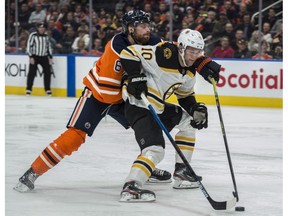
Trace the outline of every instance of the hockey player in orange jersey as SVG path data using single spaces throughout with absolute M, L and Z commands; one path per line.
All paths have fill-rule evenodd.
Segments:
M 133 44 L 152 45 L 159 43 L 161 39 L 151 34 L 150 29 L 150 18 L 145 12 L 138 10 L 127 12 L 123 18 L 123 32 L 116 35 L 107 43 L 104 53 L 97 62 L 95 66 L 90 70 L 88 74 L 83 80 L 85 87 L 75 107 L 67 126 L 66 131 L 48 145 L 40 154 L 32 164 L 30 168 L 20 178 L 14 189 L 20 192 L 27 192 L 34 189 L 34 183 L 37 178 L 45 173 L 59 163 L 65 156 L 70 155 L 80 147 L 85 141 L 86 135 L 91 136 L 99 123 L 105 115 L 109 115 L 116 120 L 127 129 L 130 127 L 124 115 L 124 104 L 121 91 L 123 69 L 120 63 L 119 57 L 122 50 L 128 46 Z M 155 169 L 152 174 L 149 180 L 153 182 L 171 182 L 171 174 L 163 170 Z

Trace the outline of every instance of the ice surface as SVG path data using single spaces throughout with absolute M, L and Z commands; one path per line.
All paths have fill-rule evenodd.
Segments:
M 18 181 L 19 177 L 28 169 L 34 160 L 48 144 L 62 133 L 76 103 L 77 98 L 33 97 L 5 95 L 5 206 L 6 216 L 125 216 L 176 216 L 213 216 L 220 215 L 271 216 L 282 216 L 282 197 L 283 193 L 282 164 L 282 109 L 251 108 L 222 106 L 222 112 L 240 199 L 238 206 L 245 206 L 246 212 L 224 211 L 214 211 L 200 189 L 188 190 L 178 190 L 172 189 L 172 184 L 145 185 L 145 188 L 152 190 L 157 194 L 157 200 L 153 203 L 122 203 L 118 202 L 124 180 L 132 164 L 139 152 L 138 147 L 134 140 L 133 129 L 126 130 L 109 117 L 103 120 L 96 130 L 91 138 L 87 138 L 85 144 L 71 156 L 64 159 L 55 167 L 39 178 L 36 182 L 36 189 L 31 193 L 21 194 L 12 189 Z M 192 166 L 196 173 L 203 176 L 203 184 L 213 199 L 219 201 L 229 200 L 232 196 L 233 186 L 230 173 L 216 106 L 209 106 L 209 128 L 197 132 L 197 142 L 192 161 Z M 157 167 L 173 172 L 175 155 L 173 147 L 166 138 L 166 154 L 164 159 Z

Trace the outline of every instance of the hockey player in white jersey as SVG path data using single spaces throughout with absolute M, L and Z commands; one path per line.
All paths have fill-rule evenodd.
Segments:
M 194 95 L 194 87 L 196 80 L 195 73 L 198 72 L 210 83 L 209 77 L 212 76 L 218 83 L 220 69 L 220 65 L 203 55 L 204 42 L 201 34 L 197 31 L 188 29 L 184 29 L 180 34 L 176 43 L 162 42 L 153 46 L 132 45 L 123 50 L 120 55 L 122 65 L 127 74 L 127 81 L 123 88 L 123 98 L 126 102 L 125 109 L 125 114 L 135 133 L 135 137 L 141 150 L 141 153 L 134 162 L 124 184 L 120 200 L 124 202 L 147 202 L 154 201 L 156 197 L 155 193 L 149 190 L 140 189 L 149 177 L 157 164 L 163 159 L 165 144 L 163 135 L 161 129 L 141 99 L 141 93 L 145 92 L 147 98 L 159 116 L 168 131 L 170 131 L 174 128 L 179 129 L 174 140 L 190 163 L 195 144 L 195 133 L 196 129 L 208 128 L 208 115 L 206 106 L 202 103 L 198 103 Z M 173 188 L 178 189 L 199 187 L 196 180 L 192 176 L 180 158 L 176 153 L 175 170 L 173 175 L 174 181 Z M 165 101 L 173 92 L 176 96 L 180 106 L 167 103 Z

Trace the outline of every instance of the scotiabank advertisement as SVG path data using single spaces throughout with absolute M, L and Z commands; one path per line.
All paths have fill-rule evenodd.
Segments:
M 222 105 L 246 106 L 267 107 L 283 108 L 283 102 L 282 96 L 283 92 L 283 61 L 273 61 L 227 60 L 221 60 L 213 59 L 221 65 L 220 78 L 216 89 Z M 205 81 L 201 76 L 197 75 L 197 80 L 195 88 L 195 93 L 200 99 L 208 104 L 215 104 L 215 99 L 212 85 Z
M 221 65 L 220 79 L 217 85 L 219 94 L 223 95 L 236 96 L 261 97 L 278 98 L 282 98 L 283 82 L 283 67 L 282 62 L 264 61 L 224 61 L 222 60 L 220 61 L 214 60 Z M 196 81 L 202 83 L 196 87 L 198 94 L 210 94 L 212 90 L 209 90 L 209 84 L 205 83 L 200 77 Z

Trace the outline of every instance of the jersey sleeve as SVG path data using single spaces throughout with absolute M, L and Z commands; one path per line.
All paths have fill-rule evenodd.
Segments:
M 185 82 L 178 88 L 174 91 L 175 94 L 178 99 L 184 98 L 190 96 L 194 96 L 195 92 L 194 91 L 194 86 L 196 82 L 195 74 L 188 70 L 187 69 L 186 74 L 187 78 Z
M 29 56 L 30 58 L 32 55 L 31 49 L 33 42 L 34 35 L 32 32 L 29 36 L 28 40 L 27 41 L 26 52 Z
M 138 58 L 138 54 L 134 48 L 134 46 L 128 46 L 127 48 L 123 49 L 120 55 L 120 58 L 123 69 L 125 70 L 128 75 L 136 74 L 140 74 L 141 72 L 141 61 L 139 57 Z
M 119 55 L 120 56 L 121 51 L 126 48 L 126 47 L 130 45 L 130 43 L 125 35 L 122 34 L 124 33 L 119 33 L 121 34 L 118 34 L 113 38 L 111 46 L 112 46 L 113 51 Z

